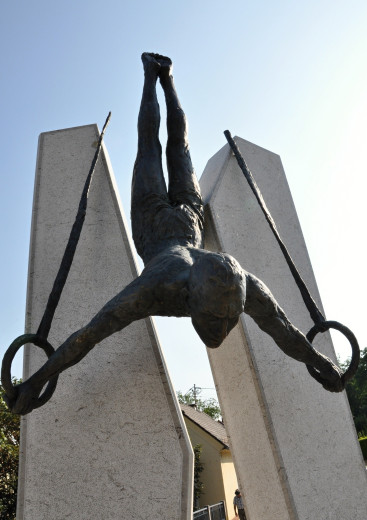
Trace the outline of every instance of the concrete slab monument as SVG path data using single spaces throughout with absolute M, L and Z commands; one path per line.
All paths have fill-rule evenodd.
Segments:
M 271 337 L 260 330 L 249 316 L 242 314 L 239 324 L 225 340 L 219 349 L 207 349 L 234 458 L 236 470 L 246 502 L 246 510 L 249 520 L 330 520 L 336 518 L 347 520 L 364 520 L 367 516 L 367 485 L 366 472 L 345 393 L 329 393 L 310 377 L 304 365 L 287 356 L 277 347 Z M 208 162 L 200 182 L 203 199 L 206 204 L 206 247 L 213 251 L 221 251 L 233 255 L 245 269 L 257 276 L 268 286 L 292 323 L 306 334 L 313 324 L 279 247 L 249 186 L 227 144 Z M 321 303 L 299 222 L 279 156 L 237 137 L 236 142 L 257 182 L 281 235 L 320 309 Z M 329 333 L 318 334 L 314 342 L 315 347 L 335 361 L 336 357 Z
M 22 418 L 21 435 L 21 455 L 17 519 L 22 520 L 76 520 L 133 518 L 142 520 L 147 518 L 187 520 L 191 518 L 192 498 L 192 452 L 152 321 L 148 319 L 133 323 L 129 328 L 106 339 L 79 363 L 60 376 L 57 388 L 52 398 L 45 406 Z M 26 332 L 34 332 L 39 325 L 76 213 L 84 182 L 92 160 L 99 134 L 95 124 L 81 127 L 45 133 L 40 135 L 36 174 L 28 284 Z M 107 151 L 104 147 L 96 169 L 90 191 L 87 216 L 70 273 L 52 324 L 49 340 L 57 348 L 69 334 L 86 324 L 103 304 L 138 275 Z M 45 361 L 45 355 L 34 346 L 26 346 L 24 380 L 36 371 Z

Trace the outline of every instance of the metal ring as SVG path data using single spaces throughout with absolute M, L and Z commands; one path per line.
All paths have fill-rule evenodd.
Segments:
M 336 321 L 325 321 L 312 327 L 306 336 L 310 344 L 319 332 L 325 332 L 326 330 L 333 329 L 340 331 L 348 340 L 352 349 L 352 355 L 350 364 L 347 370 L 341 377 L 343 388 L 345 388 L 346 383 L 354 376 L 358 368 L 360 357 L 360 349 L 356 337 L 350 329 Z M 309 365 L 306 365 L 309 372 L 320 384 L 328 383 L 315 368 Z
M 46 353 L 48 358 L 52 355 L 55 351 L 51 344 L 45 339 L 36 334 L 24 334 L 15 339 L 9 347 L 6 352 L 3 359 L 1 371 L 1 381 L 9 404 L 17 399 L 17 386 L 13 385 L 11 377 L 11 367 L 13 359 L 20 348 L 27 343 L 31 343 L 41 348 Z M 33 409 L 37 408 L 45 404 L 50 399 L 54 392 L 57 384 L 58 374 L 50 379 L 45 390 L 37 400 L 33 403 Z

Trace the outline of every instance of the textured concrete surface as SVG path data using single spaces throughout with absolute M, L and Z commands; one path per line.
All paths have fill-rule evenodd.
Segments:
M 77 365 L 61 374 L 56 392 L 49 403 L 22 419 L 20 481 L 17 520 L 83 520 L 98 519 L 115 520 L 124 518 L 186 520 L 191 518 L 191 503 L 192 453 L 186 431 L 151 320 L 141 320 L 102 342 Z M 26 332 L 36 332 L 75 217 L 84 181 L 90 166 L 99 134 L 95 124 L 82 127 L 45 133 L 40 136 L 36 175 L 29 271 Z M 92 183 L 86 220 L 71 270 L 48 339 L 57 348 L 68 335 L 82 326 L 113 296 L 136 276 L 136 270 L 107 152 L 103 150 Z M 26 352 L 24 378 L 33 373 L 45 360 L 43 352 L 28 345 Z
M 310 377 L 304 365 L 284 355 L 269 336 L 263 333 L 249 317 L 245 316 L 220 348 L 208 352 L 240 483 L 245 496 L 249 520 L 330 520 L 336 518 L 347 520 L 365 520 L 367 516 L 367 482 L 365 468 L 345 392 L 341 394 L 328 393 Z M 234 256 L 244 268 L 256 275 L 266 283 L 293 323 L 305 333 L 311 328 L 312 322 L 280 249 L 234 157 L 226 144 L 208 163 L 200 182 L 209 219 L 207 223 L 207 247 L 224 251 Z M 279 156 L 237 137 L 237 142 L 261 190 L 282 237 L 317 303 L 322 306 L 297 216 Z M 335 360 L 330 334 L 317 335 L 314 345 L 321 351 Z

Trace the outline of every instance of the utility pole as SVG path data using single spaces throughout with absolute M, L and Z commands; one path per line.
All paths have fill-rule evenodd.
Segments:
M 193 398 L 195 407 L 197 407 L 198 400 L 199 394 L 200 394 L 202 390 L 213 390 L 213 388 L 209 388 L 197 387 L 194 383 L 193 387 L 192 387 L 184 394 L 185 396 L 191 393 Z

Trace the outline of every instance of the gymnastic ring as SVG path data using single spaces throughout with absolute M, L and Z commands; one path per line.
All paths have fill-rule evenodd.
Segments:
M 4 356 L 1 369 L 1 377 L 2 385 L 5 391 L 5 400 L 10 408 L 11 402 L 16 400 L 17 394 L 17 385 L 13 385 L 11 377 L 11 366 L 14 358 L 19 349 L 24 345 L 28 343 L 31 343 L 41 348 L 46 354 L 48 359 L 55 351 L 51 344 L 45 339 L 36 334 L 24 334 L 15 339 L 8 348 Z M 56 388 L 58 378 L 58 374 L 50 379 L 45 390 L 37 400 L 36 399 L 33 405 L 33 409 L 37 408 L 45 404 L 52 396 Z
M 351 362 L 348 368 L 341 377 L 341 381 L 344 389 L 348 380 L 350 380 L 355 374 L 358 368 L 360 357 L 360 350 L 357 339 L 351 330 L 337 321 L 324 321 L 323 323 L 317 324 L 311 328 L 306 337 L 311 344 L 315 337 L 320 332 L 325 332 L 326 330 L 333 329 L 340 331 L 348 340 L 351 346 L 352 352 Z M 309 365 L 306 365 L 309 372 L 320 384 L 328 383 L 315 368 Z

